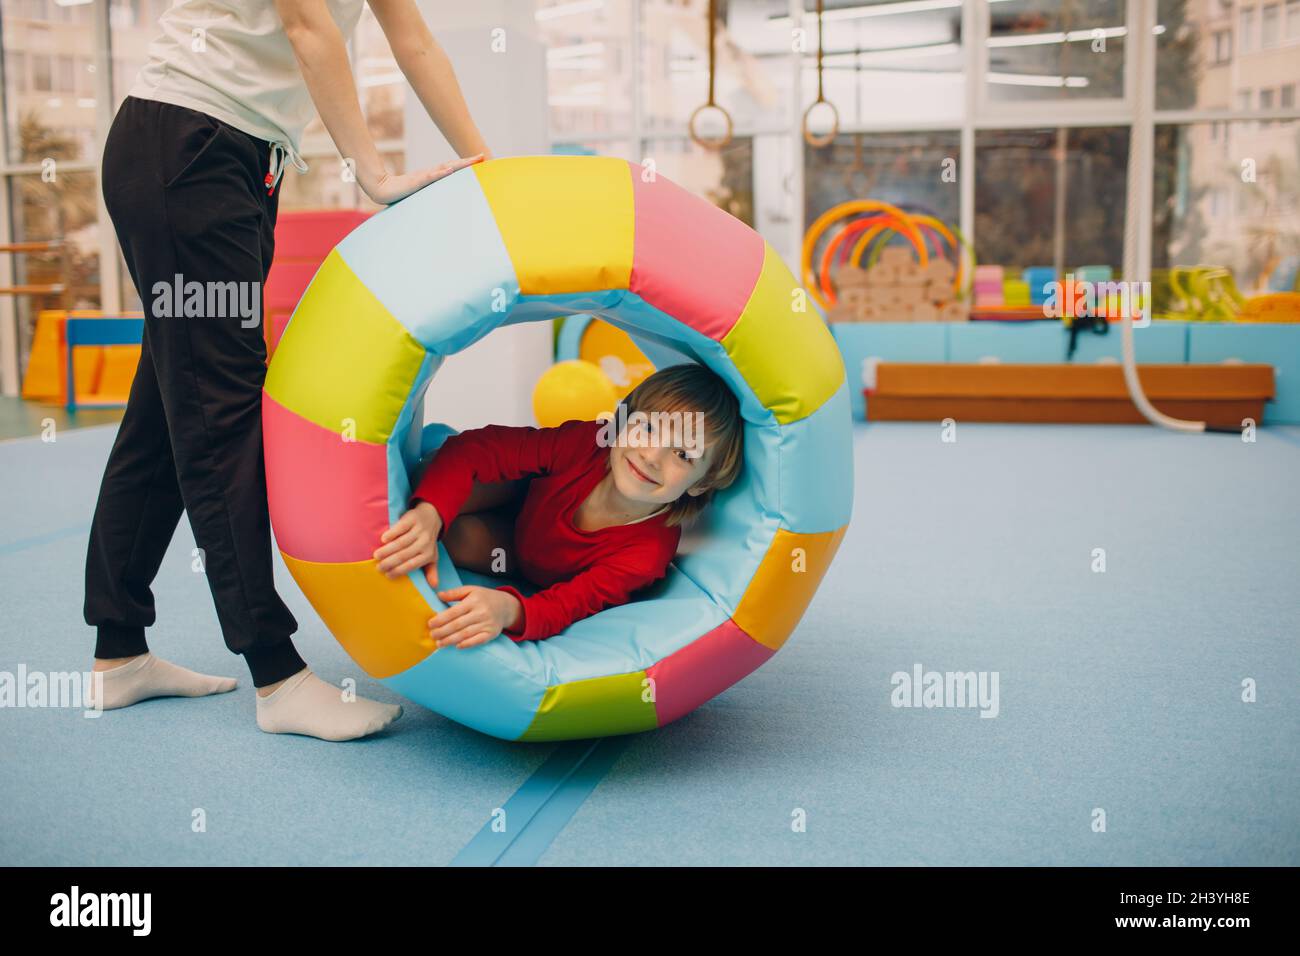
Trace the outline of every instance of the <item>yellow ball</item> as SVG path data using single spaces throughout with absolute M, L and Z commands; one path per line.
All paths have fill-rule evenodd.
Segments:
M 538 381 L 533 394 L 533 408 L 536 419 L 541 427 L 555 427 L 570 419 L 595 420 L 603 413 L 613 413 L 618 400 L 614 386 L 601 369 L 592 362 L 578 359 L 559 362 L 546 371 Z

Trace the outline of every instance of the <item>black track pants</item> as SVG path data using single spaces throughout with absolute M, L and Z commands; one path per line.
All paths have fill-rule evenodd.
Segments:
M 106 141 L 102 170 L 104 200 L 146 315 L 142 351 L 124 415 L 103 476 L 89 540 L 85 584 L 84 620 L 97 629 L 96 658 L 124 657 L 146 652 L 145 629 L 156 621 L 151 587 L 182 513 L 187 512 L 227 647 L 245 658 L 257 687 L 294 675 L 305 666 L 289 638 L 298 624 L 275 590 L 262 439 L 261 392 L 266 372 L 261 293 L 272 259 L 278 192 L 268 197 L 264 181 L 271 145 L 199 111 L 127 96 L 116 115 Z M 176 314 L 177 284 L 200 315 Z

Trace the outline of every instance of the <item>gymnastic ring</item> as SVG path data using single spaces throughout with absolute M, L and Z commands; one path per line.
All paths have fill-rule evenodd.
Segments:
M 802 126 L 804 139 L 807 144 L 815 148 L 821 148 L 831 143 L 838 135 L 840 122 L 837 108 L 829 100 L 821 99 L 812 103 L 804 112 Z M 831 130 L 822 137 L 812 133 L 808 124 L 809 117 L 813 109 L 822 104 L 830 107 L 834 120 Z
M 688 126 L 691 139 L 703 148 L 718 151 L 730 143 L 733 137 L 733 124 L 732 117 L 726 109 L 715 103 L 706 103 L 697 108 L 691 115 Z M 713 140 L 706 140 L 697 133 L 696 126 L 697 120 L 701 113 L 710 108 L 718 110 L 724 118 L 726 123 L 726 130 L 724 135 L 721 139 Z

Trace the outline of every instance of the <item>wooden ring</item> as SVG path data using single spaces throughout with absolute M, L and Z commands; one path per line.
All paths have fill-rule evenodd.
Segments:
M 831 143 L 838 134 L 840 124 L 838 110 L 829 100 L 819 99 L 811 104 L 805 111 L 803 115 L 803 136 L 807 144 L 816 148 L 821 148 Z M 832 126 L 829 132 L 821 136 L 811 134 L 808 123 L 809 117 L 813 109 L 824 104 L 831 109 L 834 119 Z
M 697 108 L 691 115 L 688 126 L 691 139 L 701 147 L 712 150 L 720 150 L 732 141 L 733 133 L 733 121 L 728 111 L 715 103 L 705 103 Z M 696 131 L 696 123 L 701 113 L 708 109 L 716 109 L 721 113 L 726 122 L 725 134 L 720 140 L 706 140 L 701 138 Z

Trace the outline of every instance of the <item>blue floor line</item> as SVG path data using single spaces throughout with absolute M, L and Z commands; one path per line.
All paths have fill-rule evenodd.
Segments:
M 596 788 L 629 743 L 629 738 L 625 736 L 562 743 L 503 806 L 505 828 L 494 827 L 495 814 L 452 861 L 451 866 L 533 866 L 587 798 Z
M 0 555 L 16 553 L 28 549 L 80 534 L 87 534 L 91 527 L 91 523 L 87 522 L 32 537 L 21 539 L 0 545 Z

